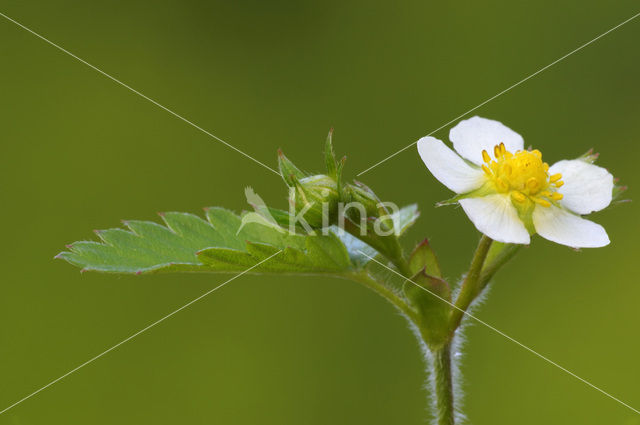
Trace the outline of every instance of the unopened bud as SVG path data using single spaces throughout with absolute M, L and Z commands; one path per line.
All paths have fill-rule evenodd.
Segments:
M 299 179 L 292 175 L 293 187 L 290 193 L 290 203 L 296 215 L 303 211 L 303 219 L 313 228 L 318 228 L 325 227 L 336 222 L 338 213 L 338 203 L 340 199 L 337 188 L 337 184 L 335 180 L 328 176 L 324 175 L 315 175 Z
M 361 204 L 366 212 L 367 218 L 372 217 L 378 217 L 378 213 L 380 200 L 377 197 L 369 188 L 348 184 L 347 184 L 345 188 L 346 194 L 350 202 Z M 361 220 L 361 217 L 349 217 L 356 221 Z
M 377 195 L 366 185 L 358 181 L 354 181 L 354 185 L 348 184 L 345 189 L 348 199 L 352 202 L 359 203 L 363 205 L 367 215 L 366 219 L 379 218 L 383 219 L 380 224 L 382 227 L 381 231 L 391 231 L 393 228 L 393 222 L 391 219 L 390 213 L 387 209 L 384 202 L 381 202 Z M 362 219 L 359 217 L 349 217 L 353 220 Z

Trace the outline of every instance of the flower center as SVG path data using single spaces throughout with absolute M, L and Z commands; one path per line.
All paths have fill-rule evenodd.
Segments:
M 497 191 L 510 194 L 513 200 L 519 203 L 524 203 L 529 200 L 545 207 L 550 207 L 552 202 L 562 199 L 563 195 L 555 191 L 564 184 L 561 180 L 562 174 L 548 175 L 549 165 L 542 161 L 542 155 L 539 150 L 510 152 L 506 150 L 505 145 L 502 143 L 494 147 L 494 155 L 496 159 L 493 161 L 485 149 L 482 153 L 484 163 L 481 167 L 494 184 Z

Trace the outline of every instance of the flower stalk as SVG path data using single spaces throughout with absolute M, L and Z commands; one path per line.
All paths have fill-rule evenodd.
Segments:
M 461 290 L 455 303 L 456 308 L 451 311 L 450 324 L 450 330 L 452 334 L 458 329 L 464 314 L 473 301 L 480 293 L 483 288 L 480 286 L 480 280 L 482 269 L 492 244 L 494 240 L 483 234 L 476 250 L 469 270 L 462 284 Z

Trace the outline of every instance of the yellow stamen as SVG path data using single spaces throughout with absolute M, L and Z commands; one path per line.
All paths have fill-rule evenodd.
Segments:
M 551 205 L 552 204 L 548 201 L 544 199 L 538 198 L 532 198 L 534 202 L 544 207 L 550 207 Z
M 505 180 L 501 178 L 497 178 L 495 182 L 498 189 L 499 190 L 503 192 L 504 192 L 508 191 L 509 187 L 509 184 L 504 181 Z
M 504 142 L 493 146 L 494 160 L 490 156 L 488 150 L 482 150 L 482 156 L 484 163 L 481 167 L 496 191 L 510 195 L 512 202 L 522 205 L 522 209 L 528 211 L 532 203 L 545 207 L 551 207 L 552 203 L 563 199 L 563 194 L 554 191 L 564 184 L 560 173 L 549 175 L 549 164 L 542 161 L 542 153 L 538 150 L 528 150 L 512 152 L 507 151 Z
M 562 174 L 561 173 L 557 173 L 557 174 L 552 175 L 549 177 L 549 181 L 552 183 L 553 183 L 561 179 L 562 178 Z
M 511 195 L 513 199 L 517 201 L 518 202 L 522 203 L 526 201 L 526 196 L 522 194 L 522 193 L 518 191 L 514 191 Z

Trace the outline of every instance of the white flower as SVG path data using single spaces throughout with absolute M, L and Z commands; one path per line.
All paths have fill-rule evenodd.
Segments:
M 611 203 L 614 185 L 613 177 L 607 170 L 582 159 L 560 161 L 551 166 L 542 161 L 542 154 L 537 150 L 524 150 L 524 142 L 521 136 L 499 122 L 479 117 L 473 117 L 460 123 L 450 130 L 449 137 L 456 152 L 434 137 L 424 137 L 418 141 L 418 152 L 429 170 L 440 182 L 459 195 L 453 199 L 460 204 L 478 230 L 495 240 L 506 243 L 529 244 L 531 234 L 537 233 L 548 240 L 573 247 L 601 247 L 610 243 L 604 227 L 579 216 L 603 209 Z

